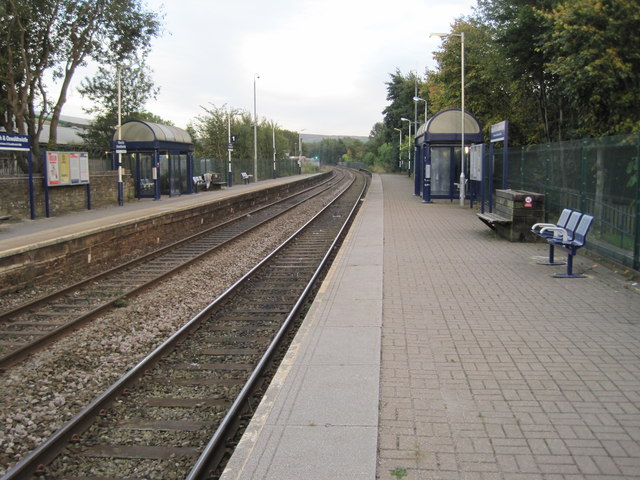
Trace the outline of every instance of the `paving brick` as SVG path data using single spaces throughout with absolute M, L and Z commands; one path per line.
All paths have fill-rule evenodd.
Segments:
M 546 258 L 545 244 L 514 244 L 494 237 L 469 209 L 444 200 L 427 205 L 411 195 L 412 181 L 402 176 L 384 175 L 383 180 L 385 249 L 381 390 L 381 431 L 390 434 L 385 425 L 402 432 L 403 456 L 410 450 L 412 434 L 417 440 L 415 448 L 423 458 L 406 478 L 437 479 L 563 480 L 634 474 L 640 465 L 640 333 L 635 326 L 640 310 L 640 295 L 622 286 L 625 281 L 601 266 L 589 270 L 589 278 L 570 282 L 550 278 L 555 269 L 535 265 L 536 258 Z M 389 440 L 386 436 L 378 461 L 387 462 Z M 394 406 L 405 425 L 389 417 L 389 406 Z M 578 256 L 575 262 L 590 265 L 594 262 Z M 389 478 L 381 468 L 377 478 Z

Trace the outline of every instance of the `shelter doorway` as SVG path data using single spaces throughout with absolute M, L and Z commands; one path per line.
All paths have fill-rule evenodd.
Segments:
M 154 164 L 153 157 L 153 151 L 143 152 L 128 153 L 124 165 L 132 174 L 135 184 L 135 194 L 137 198 L 151 198 L 155 197 L 155 186 L 153 168 Z
M 431 173 L 431 195 L 436 198 L 455 198 L 459 196 L 459 183 L 461 159 L 460 154 L 460 147 L 448 146 L 430 146 Z

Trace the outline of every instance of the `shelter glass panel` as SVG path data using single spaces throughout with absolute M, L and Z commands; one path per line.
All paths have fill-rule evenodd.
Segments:
M 181 192 L 185 193 L 189 191 L 187 165 L 188 167 L 188 159 L 186 154 L 179 155 L 180 187 Z
M 168 153 L 165 151 L 159 153 L 160 173 L 160 184 L 161 194 L 165 195 L 169 194 L 169 158 Z
M 431 147 L 431 195 L 449 195 L 451 186 L 451 147 Z
M 139 173 L 138 188 L 139 196 L 144 197 L 152 197 L 155 195 L 154 188 L 154 183 L 152 170 L 153 166 L 153 154 L 150 152 L 144 152 L 139 154 Z

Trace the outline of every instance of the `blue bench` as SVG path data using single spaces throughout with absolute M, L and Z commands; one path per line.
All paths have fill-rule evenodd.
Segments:
M 571 232 L 577 226 L 581 213 L 567 208 L 562 211 L 557 223 L 556 224 L 548 223 L 537 223 L 532 226 L 531 231 L 534 234 L 546 240 L 553 238 L 556 233 L 555 231 L 545 228 L 550 227 L 558 227 L 564 229 L 569 229 Z M 550 243 L 549 250 L 549 257 L 548 261 L 544 261 L 538 262 L 538 264 L 545 265 L 564 265 L 566 262 L 556 262 L 554 259 L 554 245 Z M 542 229 L 546 229 L 544 233 Z
M 241 172 L 241 177 L 244 183 L 245 184 L 246 184 L 250 183 L 250 179 L 254 176 L 249 174 L 248 174 L 245 172 Z
M 586 276 L 573 273 L 573 257 L 577 254 L 578 250 L 584 246 L 586 242 L 586 238 L 593 222 L 594 217 L 577 211 L 572 211 L 565 227 L 553 226 L 545 226 L 540 229 L 540 236 L 551 235 L 547 238 L 550 248 L 559 247 L 568 254 L 567 261 L 567 272 L 563 274 L 555 274 L 554 277 L 559 278 L 583 278 Z M 552 253 L 550 258 L 552 261 Z

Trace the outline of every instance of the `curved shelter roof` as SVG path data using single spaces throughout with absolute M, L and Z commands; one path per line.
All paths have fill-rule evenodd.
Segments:
M 130 142 L 168 142 L 188 144 L 192 144 L 192 140 L 189 134 L 184 130 L 177 127 L 138 120 L 131 120 L 122 124 L 121 129 L 121 136 L 123 141 Z M 117 138 L 117 130 L 113 138 L 114 142 Z
M 426 124 L 421 125 L 416 134 L 416 143 L 419 139 L 422 143 L 452 143 L 461 142 L 461 129 L 462 125 L 461 116 L 461 111 L 458 107 L 441 111 L 430 118 Z M 469 112 L 465 110 L 464 121 L 464 126 L 465 144 L 482 143 L 482 129 L 477 119 Z

